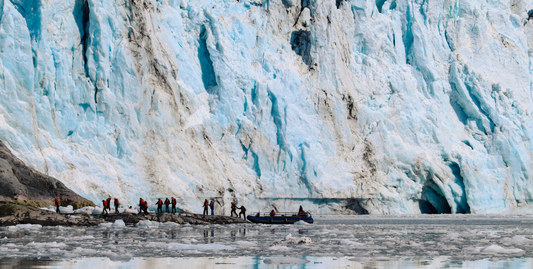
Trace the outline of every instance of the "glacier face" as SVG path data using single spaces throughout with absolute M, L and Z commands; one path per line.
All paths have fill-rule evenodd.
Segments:
M 108 196 L 119 197 L 126 204 L 135 204 L 138 198 L 178 196 L 182 210 L 200 211 L 202 199 L 216 199 L 224 210 L 233 199 L 253 210 L 288 210 L 300 204 L 316 212 L 423 213 L 485 213 L 530 212 L 533 199 L 532 121 L 533 21 L 527 20 L 533 1 L 425 0 L 77 0 L 0 0 L 0 115 L 0 137 L 18 157 L 44 173 L 56 177 L 80 195 L 97 202 Z

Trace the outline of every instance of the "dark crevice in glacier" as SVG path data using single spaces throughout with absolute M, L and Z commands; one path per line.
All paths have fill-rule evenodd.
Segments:
M 303 10 L 304 8 L 309 7 L 309 0 L 301 0 L 301 9 Z
M 40 40 L 42 21 L 41 6 L 42 4 L 40 0 L 12 0 L 11 2 L 17 10 L 24 18 L 26 22 L 31 37 L 33 41 L 38 41 Z
M 337 9 L 341 9 L 339 8 L 341 7 L 343 2 L 345 1 L 343 0 L 336 0 L 336 5 Z
M 483 108 L 480 101 L 477 96 L 473 91 L 474 90 L 472 86 L 468 83 L 464 84 L 466 88 L 468 93 L 476 107 L 477 107 L 479 112 L 486 116 L 486 117 L 489 121 L 491 132 L 494 132 L 494 129 L 495 125 L 490 116 Z M 485 128 L 480 120 L 478 124 L 478 126 L 485 134 L 489 134 Z
M 470 142 L 467 140 L 463 141 L 462 141 L 465 145 L 469 146 L 472 150 L 474 149 Z
M 198 38 L 199 45 L 198 50 L 198 57 L 200 65 L 202 72 L 202 81 L 206 90 L 207 90 L 211 87 L 217 86 L 216 76 L 211 58 L 211 56 L 207 46 L 207 40 L 208 36 L 206 28 L 203 24 L 200 30 L 199 40 Z
M 288 0 L 282 0 L 282 2 L 285 8 L 289 8 L 292 7 L 292 1 Z
M 451 213 L 451 208 L 448 203 L 448 202 L 439 187 L 434 183 L 432 178 L 429 178 L 426 182 L 422 189 L 421 198 L 419 202 L 419 206 L 421 213 L 426 214 L 436 214 Z
M 466 114 L 464 110 L 458 102 L 458 98 L 459 98 L 456 93 L 456 89 L 455 85 L 452 81 L 450 84 L 452 88 L 453 92 L 450 95 L 450 104 L 454 110 L 460 122 L 464 124 L 465 125 L 467 125 L 468 116 Z
M 276 127 L 276 131 L 277 143 L 280 147 L 280 149 L 284 149 L 285 145 L 285 140 L 284 136 L 282 118 L 281 116 L 277 98 L 271 91 L 268 91 L 268 96 L 272 104 L 271 113 L 272 118 L 274 123 Z
M 461 170 L 458 164 L 454 162 L 450 162 L 449 166 L 455 178 L 454 181 L 457 185 L 459 185 L 462 190 L 462 192 L 459 203 L 457 203 L 456 213 L 470 213 L 470 208 L 467 200 L 464 182 L 464 179 L 461 174 Z
M 355 106 L 353 98 L 351 95 L 349 95 L 346 97 L 343 96 L 343 100 L 346 102 L 347 112 L 348 112 L 347 119 L 349 120 L 353 120 L 357 121 L 357 109 Z
M 90 11 L 89 6 L 87 0 L 76 0 L 74 9 L 73 13 L 78 29 L 81 38 L 80 43 L 82 47 L 82 56 L 84 67 L 85 76 L 89 78 L 89 72 L 87 52 L 88 47 L 90 43 L 89 37 L 90 17 Z
M 309 145 L 301 144 L 300 147 L 301 155 L 300 155 L 302 163 L 302 166 L 300 170 L 300 176 L 299 178 L 300 184 L 303 184 L 310 195 L 312 195 L 312 189 L 313 189 L 312 185 L 307 177 L 307 162 L 305 156 L 305 147 Z
M 362 156 L 365 163 L 370 173 L 371 177 L 374 177 L 377 173 L 377 165 L 375 159 L 374 147 L 373 146 L 371 142 L 367 140 L 366 142 L 365 140 L 365 145 Z
M 301 56 L 304 63 L 310 67 L 312 63 L 311 52 L 311 31 L 300 30 L 298 31 L 293 31 L 291 35 L 291 48 L 296 54 Z
M 260 168 L 258 155 L 252 150 L 250 152 L 253 158 L 254 164 L 253 163 L 253 168 L 256 173 L 257 177 L 260 178 L 261 176 L 261 168 Z
M 413 23 L 412 19 L 411 9 L 410 5 L 407 6 L 406 17 L 406 23 L 403 30 L 403 40 L 405 49 L 406 63 L 409 64 L 411 63 L 411 57 L 410 52 L 414 41 L 414 37 L 412 31 L 412 27 Z
M 382 8 L 384 4 L 387 1 L 385 0 L 376 0 L 376 6 L 379 12 L 382 13 L 383 13 Z

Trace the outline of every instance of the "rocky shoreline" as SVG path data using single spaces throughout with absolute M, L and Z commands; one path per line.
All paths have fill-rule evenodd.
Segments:
M 126 225 L 131 224 L 136 224 L 140 221 L 172 222 L 180 224 L 223 224 L 246 223 L 243 219 L 225 216 L 193 214 L 191 213 L 180 213 L 172 214 L 168 213 L 150 214 L 144 214 L 124 213 L 101 215 L 93 215 L 81 213 L 61 214 L 42 209 L 29 205 L 16 203 L 2 202 L 0 205 L 0 226 L 12 226 L 20 224 L 38 224 L 44 226 L 96 226 L 103 223 L 112 223 L 118 220 L 122 220 Z

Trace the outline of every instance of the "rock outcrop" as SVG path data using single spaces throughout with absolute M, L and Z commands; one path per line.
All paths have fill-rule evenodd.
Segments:
M 36 206 L 46 206 L 53 205 L 56 198 L 60 199 L 62 206 L 71 205 L 76 209 L 86 206 L 95 206 L 92 202 L 80 196 L 68 188 L 61 182 L 54 178 L 43 174 L 28 166 L 18 158 L 13 155 L 7 146 L 0 140 L 0 201 L 11 201 Z
M 102 215 L 76 214 L 60 214 L 46 210 L 41 209 L 30 205 L 5 202 L 0 202 L 0 226 L 10 226 L 20 224 L 38 224 L 44 226 L 95 226 L 101 223 L 110 222 L 114 222 L 117 220 L 122 220 L 127 224 L 135 224 L 142 220 L 162 222 L 174 222 L 180 224 L 207 224 L 211 223 L 222 224 L 243 223 L 247 222 L 243 219 L 224 216 L 217 216 L 186 213 L 172 214 L 138 214 L 126 213 Z

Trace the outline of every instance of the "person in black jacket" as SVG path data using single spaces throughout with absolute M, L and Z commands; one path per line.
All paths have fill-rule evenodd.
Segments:
M 244 217 L 242 218 L 246 220 L 246 208 L 244 206 L 240 206 L 242 207 L 239 207 L 240 211 L 239 213 L 239 217 L 240 219 L 241 215 Z

